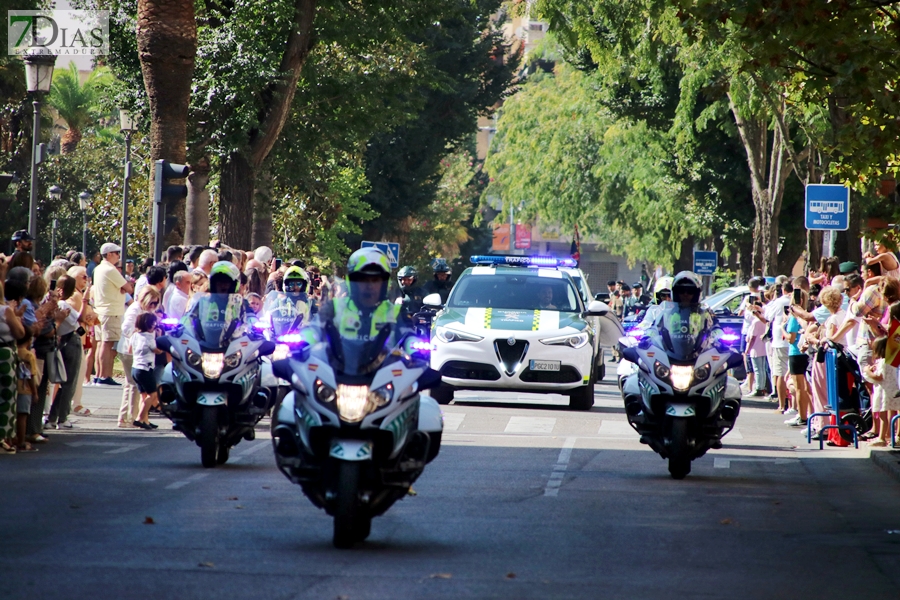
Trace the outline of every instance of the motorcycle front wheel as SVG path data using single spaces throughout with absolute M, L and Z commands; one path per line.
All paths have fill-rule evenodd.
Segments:
M 212 468 L 216 466 L 219 449 L 218 432 L 218 407 L 207 406 L 203 406 L 200 421 L 200 433 L 198 440 L 201 451 L 201 461 L 204 468 Z
M 355 542 L 364 540 L 368 535 L 368 531 L 362 531 L 360 525 L 366 524 L 360 522 L 362 517 L 359 504 L 359 487 L 361 466 L 360 462 L 338 461 L 338 467 L 334 516 L 333 545 L 337 548 L 344 549 L 351 548 Z M 366 535 L 361 537 L 362 532 Z
M 691 459 L 688 446 L 688 419 L 678 418 L 672 421 L 671 427 L 668 469 L 673 479 L 680 480 L 685 478 L 691 472 Z

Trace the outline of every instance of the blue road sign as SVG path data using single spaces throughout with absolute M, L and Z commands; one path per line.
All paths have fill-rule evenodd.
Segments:
M 395 269 L 399 267 L 399 263 L 400 247 L 399 243 L 363 241 L 361 244 L 361 248 L 370 247 L 375 247 L 382 251 L 388 258 L 391 268 Z
M 694 251 L 694 266 L 693 270 L 695 274 L 702 276 L 709 276 L 714 274 L 717 268 L 718 258 L 718 253 L 714 251 Z
M 849 228 L 849 188 L 836 184 L 808 184 L 806 188 L 805 228 L 809 230 L 832 230 L 843 231 Z

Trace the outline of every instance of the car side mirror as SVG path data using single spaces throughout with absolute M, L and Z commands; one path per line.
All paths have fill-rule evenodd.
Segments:
M 424 305 L 436 308 L 441 308 L 443 305 L 440 295 L 441 294 L 435 293 L 427 295 L 423 298 L 423 303 Z
M 603 302 L 595 300 L 590 303 L 586 312 L 585 311 L 585 316 L 599 317 L 603 317 L 609 314 L 610 310 L 609 306 Z

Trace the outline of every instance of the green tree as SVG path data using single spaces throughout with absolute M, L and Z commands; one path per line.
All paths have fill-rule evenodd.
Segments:
M 56 69 L 54 75 L 48 102 L 58 113 L 60 118 L 65 121 L 68 129 L 61 139 L 61 154 L 74 152 L 82 138 L 83 129 L 95 120 L 98 107 L 98 99 L 104 88 L 110 84 L 111 76 L 107 68 L 99 67 L 91 71 L 82 84 L 76 63 L 70 62 L 68 69 Z

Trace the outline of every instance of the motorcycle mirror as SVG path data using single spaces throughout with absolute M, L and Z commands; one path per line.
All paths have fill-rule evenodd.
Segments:
M 290 359 L 283 359 L 272 362 L 272 366 L 273 374 L 277 377 L 291 382 L 292 380 L 293 370 L 290 364 Z
M 165 352 L 171 353 L 172 339 L 168 336 L 161 336 L 156 339 L 157 348 Z
M 260 356 L 266 356 L 270 355 L 274 353 L 276 348 L 276 344 L 271 341 L 263 341 L 259 347 L 258 351 Z
M 609 314 L 610 310 L 609 306 L 603 302 L 598 300 L 595 300 L 590 303 L 586 312 L 585 311 L 585 316 L 603 317 Z
M 637 364 L 639 364 L 641 360 L 637 349 L 633 347 L 620 347 L 620 351 L 623 358 L 628 361 Z
M 442 380 L 440 372 L 431 368 L 427 368 L 425 372 L 418 380 L 418 390 L 431 389 L 437 387 L 441 384 Z
M 435 293 L 427 295 L 423 298 L 423 304 L 430 307 L 441 308 L 443 305 L 440 294 Z

